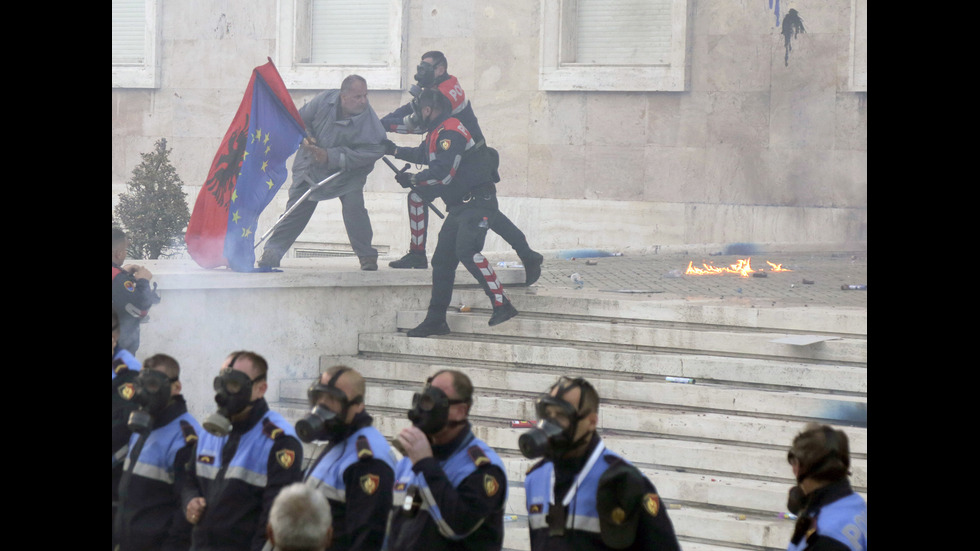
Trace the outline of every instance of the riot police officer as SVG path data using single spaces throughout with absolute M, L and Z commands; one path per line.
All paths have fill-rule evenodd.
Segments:
M 798 517 L 788 551 L 818 550 L 841 551 L 862 551 L 868 549 L 867 536 L 867 505 L 864 499 L 851 488 L 848 476 L 850 467 L 849 442 L 845 433 L 830 426 L 811 423 L 795 437 L 788 453 L 788 459 L 798 484 L 791 489 L 788 501 L 788 509 Z
M 196 420 L 187 410 L 186 402 L 181 394 L 180 367 L 176 359 L 164 354 L 158 354 L 146 359 L 136 380 L 133 400 L 139 407 L 129 415 L 128 425 L 132 433 L 123 467 L 123 473 L 119 487 L 119 505 L 114 532 L 119 551 L 182 551 L 189 548 L 191 527 L 183 515 L 181 505 L 181 492 L 186 476 L 186 465 L 193 457 L 200 426 Z
M 325 441 L 330 442 L 308 470 L 305 478 L 306 484 L 319 491 L 328 499 L 333 517 L 333 542 L 331 549 L 343 551 L 375 551 L 383 544 L 388 514 L 391 506 L 395 464 L 397 459 L 386 439 L 372 424 L 372 418 L 365 410 L 365 385 L 363 377 L 355 370 L 341 365 L 328 368 L 308 390 L 308 398 L 312 407 L 311 413 L 296 423 L 297 434 L 304 442 Z
M 430 51 L 423 54 L 414 77 L 418 85 L 411 88 L 413 100 L 380 119 L 386 131 L 401 134 L 420 134 L 428 131 L 422 120 L 418 99 L 423 90 L 431 89 L 439 92 L 449 101 L 452 116 L 458 119 L 470 131 L 477 148 L 486 147 L 486 141 L 472 106 L 457 78 L 448 73 L 448 60 L 441 51 Z M 417 193 L 409 193 L 408 202 L 411 236 L 409 252 L 400 259 L 390 262 L 389 266 L 395 268 L 427 268 L 426 249 L 428 222 L 428 208 Z M 506 215 L 500 213 L 490 224 L 490 229 L 499 235 L 516 251 L 525 267 L 526 285 L 530 285 L 539 279 L 543 256 L 530 248 L 525 235 Z M 396 154 L 398 147 L 388 141 L 393 150 L 389 154 Z
M 473 388 L 469 378 L 460 371 L 443 370 L 428 378 L 425 387 L 414 395 L 409 417 L 413 425 L 402 430 L 396 440 L 406 456 L 396 465 L 394 492 L 394 500 L 386 546 L 387 551 L 486 550 L 500 550 L 503 542 L 503 513 L 507 492 L 507 483 L 504 466 L 498 455 L 472 432 L 468 417 L 473 401 Z
M 593 386 L 582 378 L 570 379 L 562 376 L 536 404 L 538 426 L 520 435 L 519 444 L 522 453 L 529 458 L 544 457 L 528 471 L 525 481 L 528 518 L 532 551 L 562 550 L 571 548 L 571 542 L 575 542 L 575 549 L 592 550 L 620 549 L 660 551 L 680 549 L 672 524 L 653 484 L 633 465 L 607 448 L 597 433 L 599 397 Z
M 260 551 L 266 542 L 266 528 L 269 512 L 274 499 L 281 488 L 302 479 L 302 447 L 291 424 L 280 414 L 270 410 L 264 396 L 268 386 L 266 379 L 268 364 L 263 357 L 253 352 L 239 351 L 228 356 L 214 381 L 215 401 L 219 409 L 201 424 L 206 431 L 200 435 L 195 456 L 182 497 L 186 518 L 193 525 L 191 550 L 196 551 Z
M 471 134 L 459 120 L 451 116 L 450 102 L 439 91 L 428 89 L 420 93 L 419 104 L 422 121 L 428 130 L 425 140 L 416 148 L 395 152 L 398 158 L 428 165 L 426 169 L 414 174 L 401 172 L 395 177 L 401 186 L 413 188 L 413 192 L 426 195 L 426 200 L 440 196 L 447 205 L 448 215 L 440 231 L 432 262 L 432 293 L 426 317 L 421 324 L 407 333 L 411 338 L 447 334 L 451 331 L 446 322 L 446 311 L 450 304 L 457 266 L 462 263 L 482 287 L 494 310 L 488 325 L 494 326 L 519 314 L 504 293 L 503 287 L 482 251 L 488 229 L 499 213 L 493 176 L 496 169 L 492 148 L 477 148 Z

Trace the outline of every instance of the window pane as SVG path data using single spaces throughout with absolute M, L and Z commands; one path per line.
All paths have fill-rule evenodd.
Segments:
M 354 65 L 358 66 L 385 65 L 388 56 L 390 26 L 390 0 L 314 0 L 312 8 L 312 34 L 311 63 L 330 65 Z
M 671 48 L 671 0 L 577 0 L 575 59 L 568 61 L 578 64 L 621 65 L 645 65 L 666 63 Z
M 112 0 L 112 63 L 142 65 L 145 57 L 145 31 L 146 20 L 144 0 Z

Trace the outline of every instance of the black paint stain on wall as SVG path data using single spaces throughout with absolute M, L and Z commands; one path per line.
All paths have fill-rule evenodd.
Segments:
M 798 34 L 806 32 L 803 21 L 796 9 L 790 9 L 783 20 L 781 33 L 784 37 L 785 49 L 785 55 L 784 60 L 785 66 L 788 66 L 788 60 L 789 54 L 792 49 L 791 43 L 791 39 L 795 38 Z

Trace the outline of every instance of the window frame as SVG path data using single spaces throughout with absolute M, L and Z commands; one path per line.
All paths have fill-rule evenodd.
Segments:
M 849 75 L 848 84 L 850 91 L 859 92 L 867 92 L 868 47 L 867 10 L 867 0 L 851 0 L 851 30 L 849 58 Z
M 671 47 L 665 64 L 584 65 L 565 61 L 569 52 L 574 51 L 574 28 L 576 0 L 541 0 L 541 64 L 539 74 L 539 89 L 547 91 L 687 91 L 690 85 L 689 49 L 691 22 L 691 2 L 687 0 L 670 0 L 672 25 Z

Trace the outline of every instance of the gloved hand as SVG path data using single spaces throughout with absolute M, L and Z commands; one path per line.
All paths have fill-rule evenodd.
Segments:
M 405 172 L 400 172 L 395 175 L 395 180 L 404 188 L 410 188 L 414 183 L 414 174 L 409 173 Z
M 389 139 L 385 139 L 382 143 L 385 147 L 385 155 L 395 155 L 397 151 L 397 145 Z

